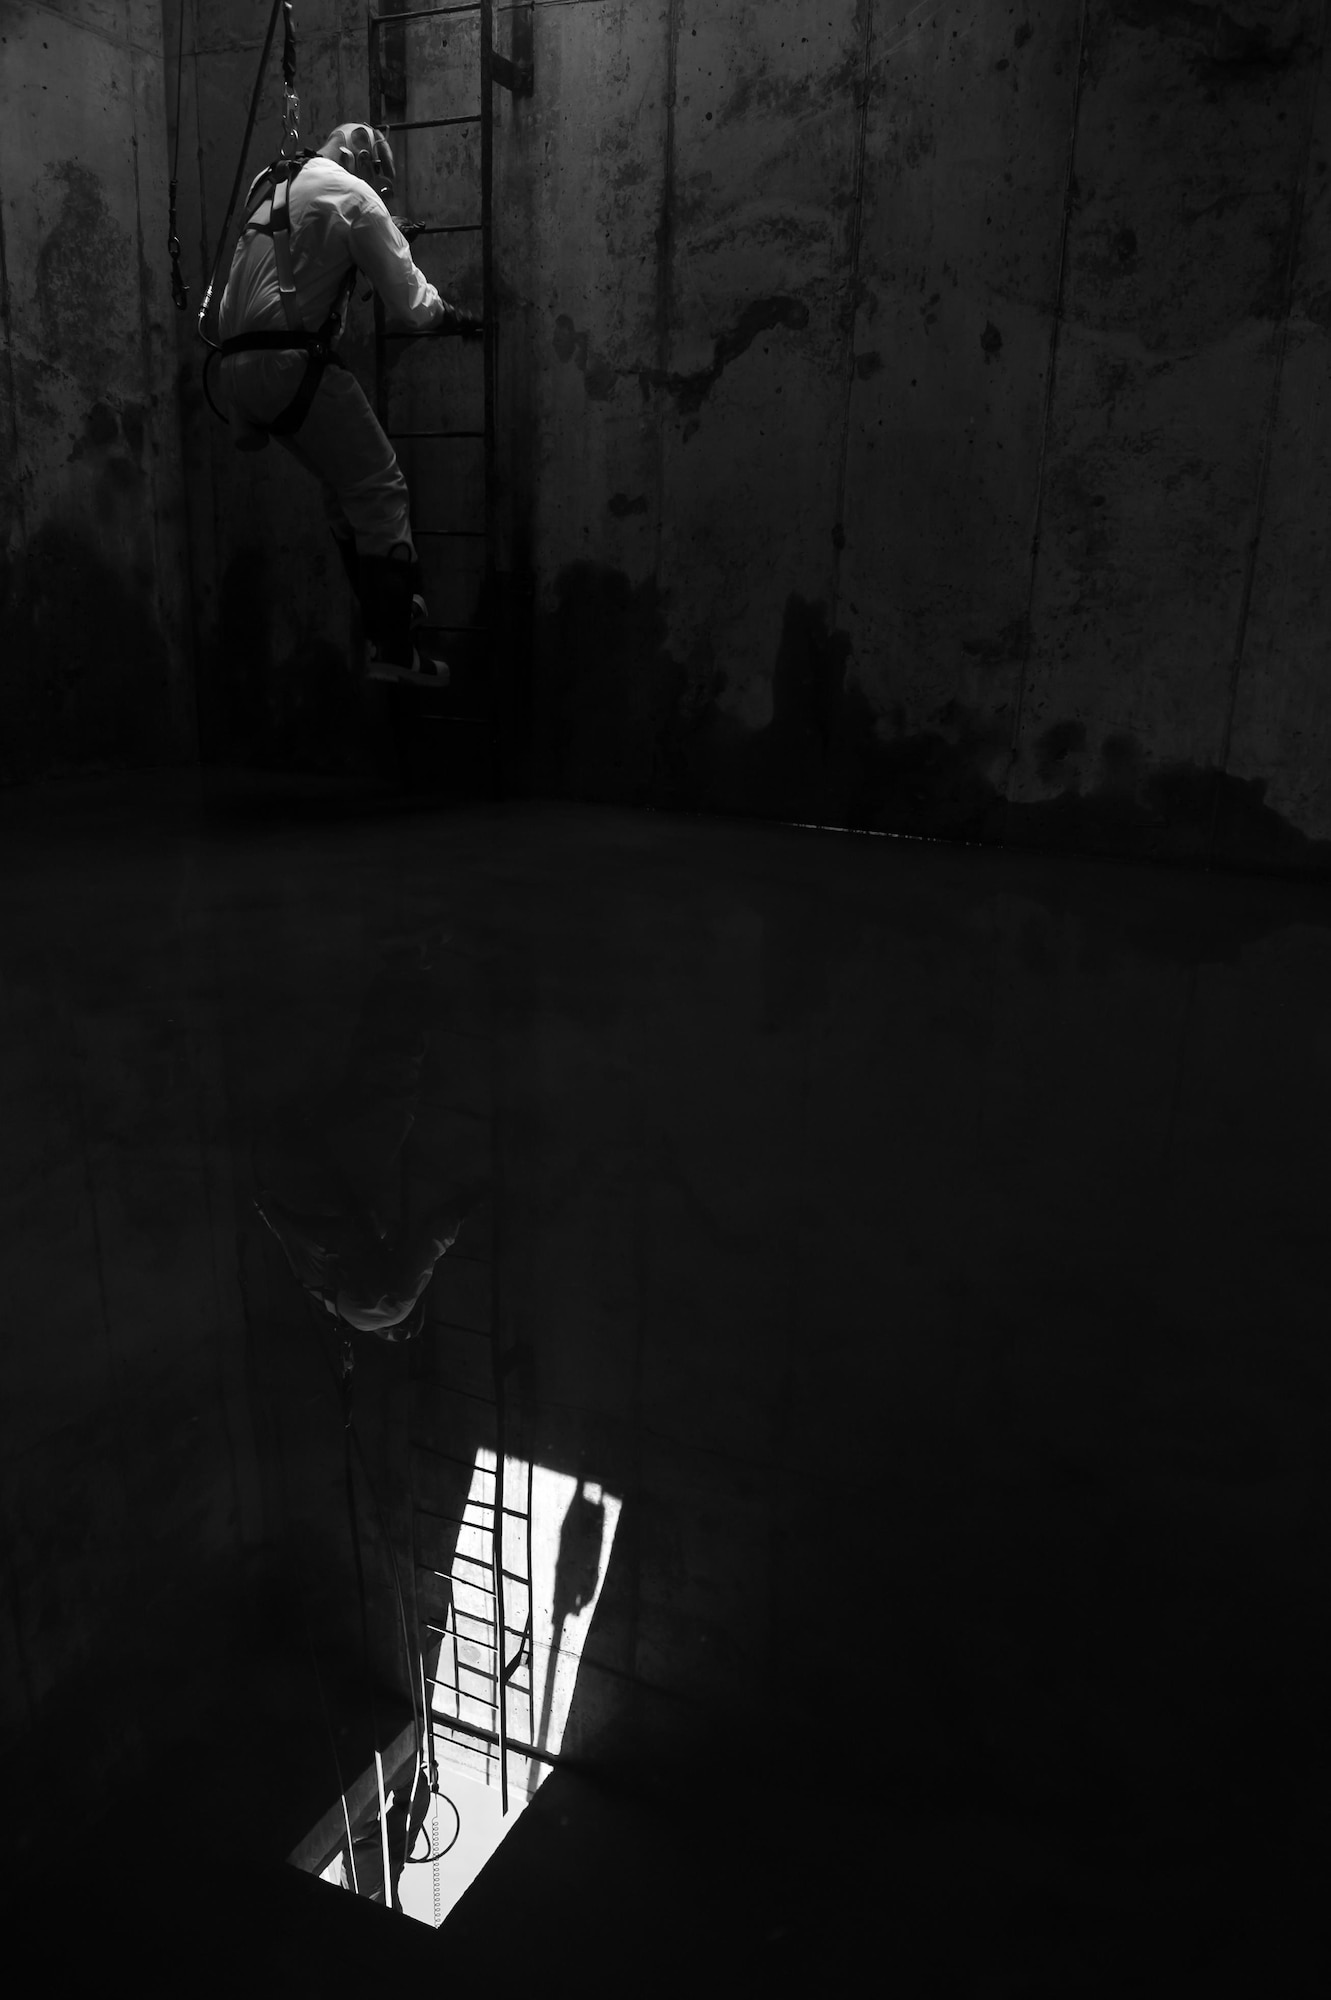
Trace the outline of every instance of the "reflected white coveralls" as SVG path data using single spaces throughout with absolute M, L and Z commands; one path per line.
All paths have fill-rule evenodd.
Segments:
M 365 275 L 380 296 L 390 322 L 419 330 L 433 327 L 449 312 L 440 295 L 415 265 L 409 247 L 377 192 L 326 156 L 308 159 L 290 186 L 290 244 L 297 320 L 310 333 L 318 332 L 356 271 Z M 278 442 L 322 481 L 330 526 L 341 543 L 353 539 L 358 555 L 384 557 L 403 546 L 416 556 L 409 521 L 407 487 L 393 450 L 355 377 L 342 365 L 326 367 L 307 415 L 295 434 L 278 434 Z M 306 375 L 306 354 L 271 349 L 224 356 L 219 367 L 234 443 L 252 449 L 267 439 L 264 427 L 290 405 Z M 280 295 L 272 235 L 252 231 L 240 236 L 220 307 L 219 330 L 222 340 L 246 332 L 280 332 L 290 329 Z M 268 221 L 271 203 L 263 203 L 252 220 Z M 247 205 L 262 177 L 252 181 Z

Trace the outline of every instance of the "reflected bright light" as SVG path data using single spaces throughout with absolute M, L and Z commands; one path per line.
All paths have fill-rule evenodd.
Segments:
M 545 1778 L 562 1745 L 586 1639 L 607 1573 L 623 1501 L 597 1483 L 506 1456 L 501 1495 L 496 1495 L 496 1454 L 484 1447 L 476 1453 L 448 1579 L 448 1610 L 441 1637 L 433 1639 L 424 1662 L 442 1799 L 433 1800 L 409 1865 L 402 1869 L 399 1891 L 404 1913 L 437 1926 L 473 1882 Z M 509 1812 L 503 1813 L 499 1751 L 494 1527 L 497 1497 L 501 1506 L 503 1662 L 513 1670 L 502 1694 Z M 320 1872 L 323 1880 L 351 1887 L 341 1849 Z M 375 1805 L 356 1830 L 357 1848 L 378 1817 Z

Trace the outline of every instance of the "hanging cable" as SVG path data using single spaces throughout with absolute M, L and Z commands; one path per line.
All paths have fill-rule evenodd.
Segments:
M 305 1293 L 322 1365 L 336 1384 L 342 1405 L 346 1456 L 345 1482 L 360 1601 L 365 1678 L 377 1761 L 378 1757 L 378 1727 L 368 1660 L 368 1617 L 352 1459 L 353 1448 L 376 1511 L 390 1557 L 412 1709 L 413 1731 L 416 1741 L 416 1771 L 411 1796 L 424 1773 L 432 1797 L 446 1802 L 459 1822 L 447 1847 L 418 1860 L 439 1862 L 460 1837 L 460 1815 L 454 1800 L 441 1790 L 425 1691 L 423 1661 L 411 1644 L 397 1555 L 391 1531 L 352 1417 L 353 1350 L 349 1332 L 337 1311 L 332 1290 L 323 1292 L 322 1308 L 344 1332 L 339 1369 L 332 1370 L 320 1335 L 324 1322 L 310 1293 Z M 409 1829 L 404 1836 L 404 1864 L 412 1859 L 407 1849 L 412 1839 Z M 415 1680 L 420 1675 L 420 1706 L 418 1711 Z
M 346 1789 L 336 1737 L 317 1654 L 311 1634 L 308 1604 L 298 1562 L 290 1543 L 291 1528 L 287 1472 L 280 1425 L 267 1386 L 260 1376 L 259 1388 L 277 1451 L 284 1533 L 279 1545 L 281 1558 L 288 1575 L 297 1607 L 301 1633 L 308 1653 L 326 1729 L 346 1834 L 346 1849 L 353 1893 L 360 1893 Z M 247 1325 L 251 1311 L 242 1261 L 240 1281 Z
M 354 1362 L 349 1335 L 344 1332 L 341 1374 L 339 1378 L 339 1392 L 342 1396 L 349 1455 L 353 1446 L 367 1487 L 373 1501 L 390 1555 L 399 1620 L 403 1641 L 418 1758 L 421 1754 L 423 1722 L 417 1711 L 413 1657 L 396 1554 L 392 1536 L 377 1490 L 368 1468 L 358 1434 L 350 1417 L 350 1385 Z M 359 1570 L 359 1540 L 357 1536 L 357 1561 Z M 354 1521 L 354 1489 L 352 1495 Z M 332 1304 L 326 1300 L 326 1309 Z
M 292 0 L 283 0 L 284 23 L 283 72 L 283 125 L 284 129 L 281 156 L 288 159 L 294 159 L 299 149 L 299 99 L 295 89 L 296 77 L 296 46 Z
M 359 1894 L 359 1885 L 355 1861 L 353 1838 L 344 1779 L 334 1729 L 316 1653 L 310 1632 L 304 1592 L 294 1558 L 287 1548 L 283 1552 L 299 1608 L 302 1632 L 308 1652 L 326 1728 L 337 1782 L 347 1840 L 347 1854 L 351 1875 L 351 1886 L 354 1893 Z
M 454 1813 L 455 1819 L 455 1827 L 453 1835 L 445 1846 L 421 1856 L 406 1856 L 406 1865 L 419 1866 L 436 1864 L 448 1855 L 460 1836 L 460 1814 L 454 1801 L 441 1792 L 435 1792 L 431 1795 L 437 1800 L 442 1798 Z
M 354 1359 L 350 1338 L 348 1334 L 344 1336 L 340 1372 L 345 1444 L 345 1479 L 361 1616 L 363 1673 L 369 1713 L 379 1806 L 379 1824 L 382 1847 L 383 1886 L 385 1905 L 392 1904 L 391 1868 L 387 1844 L 387 1809 L 377 1713 L 369 1658 L 367 1602 L 357 1515 L 352 1457 L 351 1401 Z M 415 1701 L 412 1693 L 413 1726 L 415 1722 Z
M 236 172 L 206 290 L 197 321 L 198 335 L 211 348 L 216 349 L 218 345 L 205 331 L 204 323 L 210 307 L 227 237 L 237 201 L 256 118 L 263 80 L 283 0 L 274 0 L 253 89 Z
M 181 131 L 181 112 L 183 49 L 185 26 L 185 0 L 180 0 L 177 41 L 177 62 L 175 132 L 171 177 L 169 184 L 169 214 L 167 247 L 172 266 L 171 283 L 173 303 L 178 311 L 185 311 L 188 305 L 188 287 L 184 279 L 180 262 L 180 243 L 177 231 L 177 208 L 178 168 Z

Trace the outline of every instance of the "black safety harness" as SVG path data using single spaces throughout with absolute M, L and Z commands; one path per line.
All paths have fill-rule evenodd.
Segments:
M 316 332 L 302 327 L 296 314 L 294 273 L 291 252 L 290 197 L 292 184 L 303 167 L 319 155 L 307 150 L 294 159 L 280 159 L 270 164 L 252 184 L 247 208 L 240 230 L 237 249 L 247 234 L 267 235 L 272 242 L 281 302 L 288 324 L 286 329 L 245 332 L 224 339 L 215 351 L 216 358 L 252 351 L 303 351 L 306 356 L 306 371 L 291 403 L 277 417 L 253 427 L 278 436 L 296 431 L 304 421 L 327 367 L 343 365 L 333 348 L 355 280 L 355 266 L 347 272 L 328 315 Z
M 290 434 L 302 425 L 327 367 L 343 365 L 332 349 L 356 278 L 354 266 L 348 271 L 324 323 L 312 333 L 297 318 L 291 250 L 290 197 L 292 183 L 308 161 L 318 155 L 308 150 L 297 152 L 299 101 L 296 91 L 296 48 L 292 0 L 275 0 L 254 86 L 236 176 L 197 324 L 199 335 L 209 348 L 202 372 L 203 392 L 216 417 L 228 421 L 210 394 L 209 371 L 214 363 L 230 355 L 250 351 L 305 352 L 306 370 L 293 401 L 270 422 L 251 422 L 249 428 L 270 435 Z M 247 233 L 267 234 L 272 240 L 286 329 L 245 332 L 216 343 L 204 330 L 257 111 L 260 89 L 280 13 L 283 21 L 283 152 L 252 182 L 236 248 Z

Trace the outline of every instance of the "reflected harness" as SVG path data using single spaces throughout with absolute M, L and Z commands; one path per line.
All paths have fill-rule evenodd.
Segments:
M 307 368 L 293 401 L 271 421 L 253 426 L 272 435 L 291 434 L 303 424 L 327 366 L 345 367 L 331 345 L 341 328 L 342 316 L 355 281 L 354 265 L 343 281 L 327 317 L 315 333 L 302 327 L 297 318 L 290 238 L 290 191 L 297 174 L 316 154 L 308 150 L 294 159 L 281 159 L 267 166 L 254 184 L 237 243 L 237 250 L 247 234 L 266 234 L 272 240 L 280 297 L 289 330 L 244 332 L 222 341 L 216 352 L 219 358 L 251 351 L 305 351 Z M 267 221 L 254 219 L 266 204 L 270 204 Z

